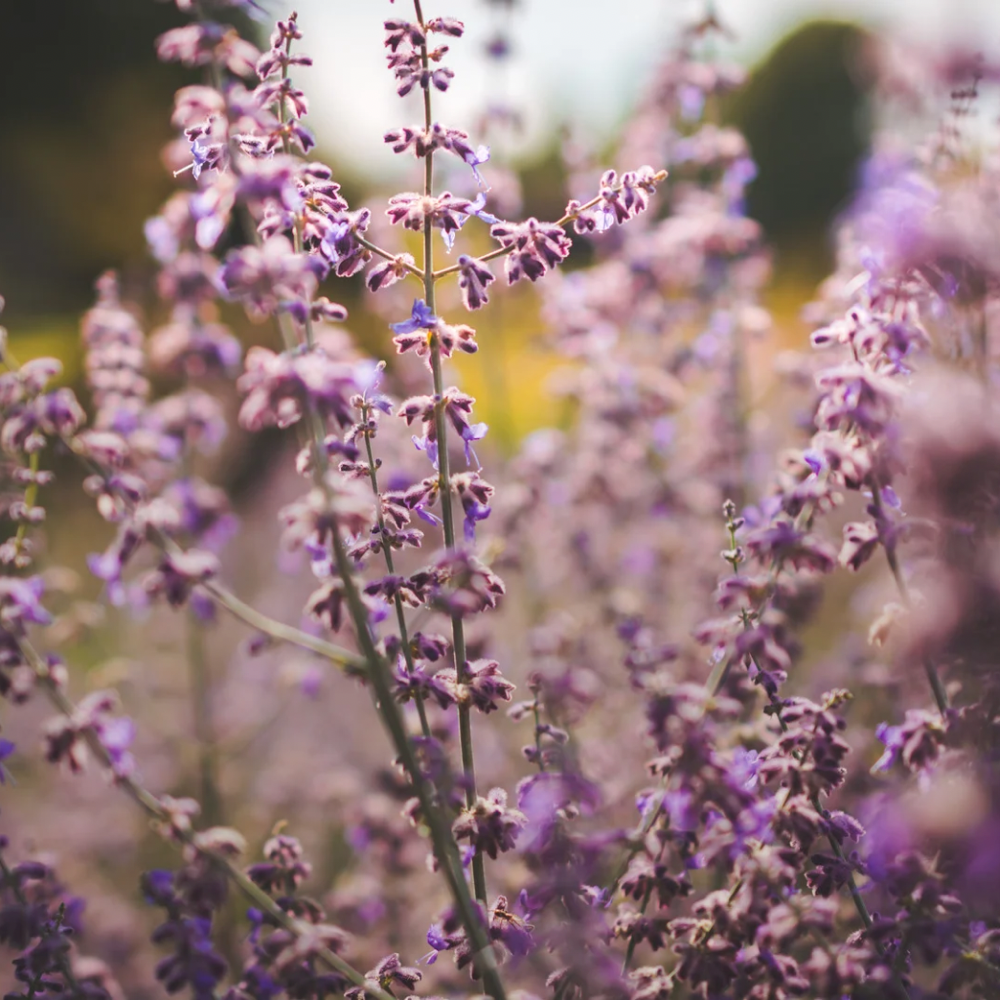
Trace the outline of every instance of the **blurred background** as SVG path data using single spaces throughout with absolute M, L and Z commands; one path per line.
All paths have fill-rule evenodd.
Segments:
M 148 0 L 55 0 L 45 3 L 0 3 L 0 31 L 9 44 L 0 71 L 3 154 L 0 158 L 0 288 L 7 301 L 6 323 L 31 354 L 58 349 L 72 370 L 77 316 L 90 300 L 93 280 L 106 267 L 122 269 L 128 287 L 142 289 L 150 267 L 141 228 L 174 186 L 159 157 L 170 136 L 171 96 L 193 74 L 156 63 L 152 42 L 160 33 L 183 19 L 173 4 Z M 798 281 L 814 283 L 827 267 L 829 222 L 853 185 L 868 131 L 860 40 L 873 29 L 919 46 L 944 41 L 979 47 L 1000 35 L 1000 6 L 987 0 L 732 0 L 715 6 L 729 33 L 718 54 L 751 69 L 749 85 L 726 113 L 748 136 L 759 170 L 748 205 L 778 248 L 778 286 L 792 269 Z M 683 24 L 704 12 L 704 3 L 624 0 L 613 8 L 594 0 L 461 0 L 447 11 L 465 19 L 470 30 L 448 56 L 459 83 L 437 104 L 442 119 L 473 131 L 485 112 L 506 105 L 519 120 L 494 141 L 494 162 L 507 162 L 521 175 L 528 209 L 539 216 L 558 215 L 565 203 L 555 139 L 566 129 L 598 148 L 609 144 Z M 321 152 L 355 201 L 374 186 L 401 182 L 404 165 L 381 141 L 382 133 L 416 111 L 402 106 L 380 58 L 382 16 L 392 8 L 346 0 L 302 0 L 297 6 L 315 68 L 301 74 Z M 289 4 L 263 0 L 270 13 L 284 15 Z M 485 58 L 497 45 L 509 50 L 505 61 Z

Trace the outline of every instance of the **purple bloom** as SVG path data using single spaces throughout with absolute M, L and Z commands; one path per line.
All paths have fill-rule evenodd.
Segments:
M 803 454 L 802 458 L 806 465 L 811 469 L 813 473 L 817 475 L 822 471 L 826 464 L 823 455 L 813 449 L 807 449 Z
M 500 894 L 490 914 L 489 929 L 491 939 L 502 944 L 514 957 L 522 957 L 528 954 L 534 946 L 534 940 L 531 931 L 534 927 L 510 910 L 507 898 Z
M 551 223 L 540 223 L 536 218 L 532 217 L 520 224 L 502 223 L 492 226 L 491 235 L 500 242 L 502 247 L 509 251 L 505 265 L 508 283 L 513 284 L 524 276 L 534 282 L 567 257 L 573 244 L 561 227 Z
M 504 678 L 497 661 L 486 659 L 465 662 L 464 679 L 460 680 L 456 671 L 450 668 L 438 672 L 435 676 L 435 681 L 450 691 L 455 701 L 467 701 L 485 715 L 499 708 L 499 702 L 511 702 L 515 685 Z
M 349 277 L 365 266 L 372 254 L 358 242 L 357 236 L 367 230 L 372 215 L 368 209 L 362 209 L 352 213 L 344 211 L 333 214 L 329 217 L 329 225 L 319 247 L 321 253 L 335 268 L 336 274 L 341 277 Z
M 422 436 L 412 436 L 411 439 L 416 449 L 425 453 L 436 471 L 439 467 L 438 449 L 437 440 L 428 433 Z M 441 523 L 438 519 L 434 518 L 421 508 L 417 507 L 416 510 L 419 516 L 430 523 Z
M 490 157 L 490 147 L 486 145 L 480 145 L 474 152 L 472 149 L 465 151 L 462 155 L 463 160 L 470 166 L 472 170 L 477 182 L 481 188 L 488 190 L 489 186 L 484 180 L 478 169 L 479 166 L 487 162 Z
M 734 825 L 735 838 L 729 854 L 734 858 L 746 851 L 752 842 L 769 842 L 773 837 L 772 822 L 780 804 L 777 796 L 769 796 L 757 800 L 739 814 Z M 756 774 L 753 779 L 756 784 Z
M 635 802 L 639 814 L 643 822 L 647 822 L 650 816 L 659 809 L 663 801 L 663 794 L 662 790 L 654 790 L 648 789 L 637 794 Z
M 476 259 L 463 254 L 459 256 L 457 262 L 459 269 L 458 283 L 461 290 L 465 307 L 471 311 L 480 308 L 488 302 L 487 286 L 495 280 L 495 276 L 487 266 Z
M 396 335 L 403 335 L 413 333 L 420 329 L 435 329 L 440 321 L 432 312 L 423 300 L 414 300 L 410 319 L 389 325 Z
M 901 510 L 901 502 L 894 489 L 890 485 L 882 486 L 881 492 L 881 496 L 884 503 L 888 506 L 896 510 Z
M 474 805 L 463 810 L 451 827 L 456 840 L 468 839 L 478 853 L 484 853 L 496 860 L 498 853 L 513 850 L 519 832 L 527 823 L 527 817 L 518 810 L 507 806 L 507 794 L 502 788 L 493 788 L 486 798 L 479 796 Z
M 228 252 L 220 277 L 228 291 L 235 297 L 244 301 L 251 315 L 260 318 L 274 313 L 280 304 L 290 300 L 309 301 L 315 293 L 319 279 L 325 276 L 327 269 L 322 259 L 315 256 L 295 253 L 290 241 L 285 236 L 274 236 L 264 242 L 261 247 L 247 246 Z
M 452 386 L 446 389 L 443 395 L 444 410 L 447 417 L 464 442 L 467 462 L 471 463 L 475 456 L 471 448 L 471 442 L 482 439 L 488 430 L 487 424 L 470 424 L 469 420 L 475 400 Z M 413 442 L 417 448 L 426 452 L 437 467 L 437 444 L 436 409 L 438 404 L 434 396 L 416 396 L 405 400 L 397 413 L 410 425 L 418 421 L 424 425 L 425 433 L 422 437 L 413 436 Z
M 134 741 L 136 731 L 134 722 L 128 716 L 106 719 L 97 729 L 97 735 L 109 756 L 114 773 L 121 776 L 130 775 L 134 769 L 135 763 L 129 749 Z
M 680 833 L 693 832 L 697 827 L 698 816 L 700 810 L 690 790 L 682 788 L 668 790 L 664 796 L 664 802 L 665 810 L 670 821 L 670 828 Z
M 457 229 L 442 229 L 442 236 L 449 252 L 454 246 L 457 230 L 463 226 L 470 216 L 474 216 L 491 226 L 500 223 L 500 219 L 485 211 L 486 199 L 485 194 L 481 190 L 472 202 L 467 202 L 467 212 L 456 211 L 457 221 Z
M 372 292 L 376 292 L 381 289 L 389 287 L 406 276 L 415 264 L 414 258 L 409 253 L 404 253 L 392 259 L 384 261 L 369 270 L 366 277 L 367 288 Z
M 0 602 L 4 615 L 4 630 L 23 635 L 23 623 L 48 624 L 52 622 L 52 616 L 40 603 L 44 588 L 43 579 L 39 576 L 22 579 L 10 577 L 0 580 Z
M 246 371 L 238 380 L 237 387 L 246 394 L 240 413 L 240 423 L 249 430 L 256 431 L 268 426 L 288 427 L 300 420 L 311 404 L 324 419 L 332 419 L 344 427 L 353 424 L 354 411 L 350 401 L 357 392 L 354 365 L 332 359 L 318 348 L 304 353 L 275 353 L 263 347 L 254 347 L 248 352 L 245 362 Z
M 474 461 L 478 467 L 480 464 L 475 452 L 471 446 L 474 441 L 482 440 L 486 435 L 488 431 L 488 425 L 485 423 L 479 423 L 466 426 L 461 431 L 461 436 L 464 443 L 464 450 L 466 461 L 470 466 Z
M 2 762 L 12 755 L 16 748 L 15 743 L 0 737 L 0 784 L 6 784 L 7 771 Z
M 491 507 L 472 502 L 471 504 L 464 506 L 464 536 L 467 542 L 474 542 L 475 538 L 475 526 L 478 521 L 485 520 L 491 514 Z
M 757 750 L 748 751 L 740 746 L 735 752 L 730 774 L 736 784 L 745 789 L 751 790 L 757 787 L 758 781 L 759 755 Z
M 432 924 L 426 935 L 426 940 L 432 951 L 418 960 L 418 964 L 430 965 L 435 963 L 440 953 L 455 948 L 464 941 L 464 934 L 446 930 L 443 922 Z

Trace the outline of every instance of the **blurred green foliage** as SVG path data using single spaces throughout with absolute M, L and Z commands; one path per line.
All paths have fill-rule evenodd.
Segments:
M 728 102 L 727 118 L 746 135 L 759 173 L 748 194 L 748 213 L 761 222 L 777 254 L 778 267 L 805 282 L 816 282 L 828 272 L 833 261 L 828 236 L 833 218 L 847 201 L 855 185 L 859 164 L 869 148 L 871 129 L 868 93 L 872 82 L 864 54 L 869 38 L 863 30 L 851 24 L 821 21 L 809 23 L 787 36 L 752 74 L 748 84 Z

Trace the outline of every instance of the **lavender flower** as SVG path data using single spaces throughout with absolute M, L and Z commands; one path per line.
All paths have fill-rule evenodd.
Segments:
M 572 244 L 559 225 L 539 223 L 537 219 L 531 218 L 518 225 L 503 223 L 491 227 L 491 235 L 500 242 L 502 247 L 509 252 L 504 266 L 509 285 L 525 277 L 534 282 L 567 257 Z

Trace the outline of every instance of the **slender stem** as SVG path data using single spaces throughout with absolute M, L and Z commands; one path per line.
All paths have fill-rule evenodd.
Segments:
M 853 872 L 849 870 L 846 882 L 850 896 L 866 930 L 870 931 L 874 925 L 871 916 L 857 886 Z M 736 524 L 733 519 L 735 508 L 734 504 L 727 516 L 727 529 L 729 533 L 730 548 L 725 557 L 736 574 L 741 560 L 736 537 Z M 720 689 L 732 661 L 732 657 L 726 657 L 713 671 L 706 686 L 713 695 Z M 788 727 L 780 712 L 782 703 L 775 693 L 768 691 L 767 695 L 782 732 L 788 732 Z M 835 855 L 844 865 L 849 865 L 840 844 L 832 834 L 828 834 L 828 841 Z M 892 971 L 893 987 L 904 1000 L 909 1000 L 908 992 L 896 973 Z M 814 807 L 822 816 L 828 816 L 828 812 L 821 804 L 818 793 L 810 797 Z M 744 630 L 748 629 L 752 623 L 750 614 L 745 610 L 740 614 Z M 879 955 L 884 957 L 884 950 L 879 942 L 872 941 Z M 802 760 L 808 751 L 803 751 L 797 759 Z M 781 808 L 787 803 L 790 793 L 790 789 Z M 749 654 L 747 658 L 753 664 L 753 657 Z
M 212 681 L 208 659 L 206 655 L 204 628 L 190 608 L 188 614 L 188 657 L 190 673 L 193 722 L 199 757 L 200 796 L 205 823 L 211 827 L 223 823 L 223 803 L 218 775 L 217 747 L 211 705 Z
M 393 695 L 389 666 L 378 653 L 369 627 L 367 612 L 353 578 L 353 568 L 337 528 L 333 533 L 333 549 L 338 572 L 345 583 L 345 594 L 360 646 L 369 667 L 368 676 L 372 686 L 376 707 L 391 737 L 415 789 L 425 821 L 429 829 L 437 861 L 447 880 L 472 946 L 476 967 L 482 976 L 486 990 L 495 1000 L 505 1000 L 505 992 L 498 974 L 495 957 L 481 917 L 463 875 L 455 841 L 449 825 L 435 799 L 434 789 L 423 773 L 409 737 L 401 711 Z
M 29 509 L 35 505 L 39 488 L 36 478 L 39 471 L 40 460 L 38 451 L 33 451 L 29 459 L 29 468 L 33 477 L 25 492 L 24 500 L 25 506 Z M 15 538 L 15 548 L 19 552 L 27 534 L 29 523 L 26 519 L 18 526 Z
M 388 537 L 382 507 L 377 475 L 377 468 L 372 445 L 369 424 L 371 417 L 371 407 L 365 403 L 362 407 L 362 420 L 365 426 L 364 437 L 368 462 L 370 480 L 376 503 L 376 517 L 386 565 L 389 574 L 395 575 L 394 561 Z M 413 675 L 415 671 L 412 651 L 401 597 L 397 589 L 394 597 L 394 601 L 401 646 L 408 671 Z M 422 693 L 416 692 L 415 701 L 423 735 L 426 739 L 432 738 Z
M 364 659 L 352 652 L 306 632 L 273 619 L 249 605 L 216 581 L 209 581 L 201 585 L 217 604 L 245 624 L 277 641 L 291 644 L 317 654 L 351 673 L 361 673 L 366 666 Z
M 285 97 L 281 96 L 278 102 L 277 113 L 278 119 L 283 131 L 282 140 L 283 151 L 286 156 L 291 156 L 291 145 L 288 132 L 285 128 L 288 120 L 288 114 Z M 293 231 L 293 244 L 295 253 L 300 255 L 303 251 L 303 215 L 296 214 L 294 218 Z M 314 347 L 314 341 L 311 317 L 307 308 L 304 325 L 305 341 L 310 349 Z M 284 82 L 288 76 L 288 66 L 286 62 L 282 67 L 281 77 Z M 290 54 L 291 44 L 290 37 L 286 42 L 286 52 Z
M 536 690 L 532 708 L 535 727 L 535 747 L 537 758 L 537 766 L 541 772 L 545 772 L 546 768 L 543 755 L 543 750 L 541 738 L 541 724 L 539 698 L 538 690 Z
M 899 564 L 895 539 L 891 534 L 882 541 L 886 559 L 904 605 L 908 609 L 912 609 L 912 603 L 906 581 Z M 923 660 L 923 667 L 940 713 L 945 715 L 949 707 L 949 699 L 943 683 L 932 660 L 925 656 Z M 877 523 L 880 527 L 887 520 L 881 494 L 881 487 L 876 478 L 872 481 L 872 507 Z
M 281 909 L 273 899 L 242 872 L 232 859 L 197 845 L 197 831 L 180 829 L 171 825 L 171 834 L 212 861 L 251 902 L 279 925 L 298 937 L 312 935 L 312 925 L 294 918 Z M 115 783 L 141 808 L 152 818 L 165 825 L 170 823 L 169 814 L 158 798 L 131 776 L 116 773 L 107 750 L 95 732 L 89 728 L 82 733 L 91 751 L 105 769 L 114 776 Z M 47 664 L 30 643 L 23 639 L 17 641 L 26 663 L 31 667 L 47 697 L 60 712 L 72 719 L 77 707 L 53 680 Z M 392 994 L 366 979 L 362 973 L 328 948 L 315 946 L 312 951 L 319 959 L 377 1000 L 395 1000 Z
M 394 254 L 373 243 L 356 232 L 353 237 L 357 243 L 374 254 L 385 259 L 399 263 L 409 273 L 419 279 L 423 280 L 424 275 L 422 270 L 414 265 L 405 261 L 401 261 L 399 255 Z
M 602 196 L 598 195 L 591 199 L 574 212 L 565 214 L 553 224 L 559 226 L 564 226 L 570 223 L 581 213 L 594 207 L 602 201 Z M 475 259 L 481 264 L 507 255 L 514 250 L 514 244 L 504 247 L 499 247 Z M 461 269 L 461 265 L 456 264 L 434 272 L 433 277 L 435 281 L 451 274 L 458 273 Z M 666 178 L 668 172 L 663 170 L 656 174 L 654 180 L 659 182 Z
M 447 419 L 444 406 L 444 383 L 440 342 L 435 331 L 430 337 L 430 354 L 435 400 L 435 420 L 444 539 L 446 548 L 453 551 L 456 547 L 447 432 Z M 458 705 L 460 745 L 468 806 L 472 809 L 478 800 L 471 726 L 471 707 L 466 701 Z M 433 265 L 433 229 L 431 219 L 425 216 L 423 228 L 423 275 L 425 299 L 431 314 L 435 313 L 435 283 L 437 279 Z M 453 648 L 457 678 L 461 684 L 468 680 L 464 623 L 460 614 L 452 614 Z M 473 883 L 476 897 L 485 905 L 488 901 L 484 857 L 478 850 L 472 860 Z M 433 197 L 434 162 L 432 148 L 424 158 L 424 197 Z M 430 85 L 423 87 L 424 124 L 428 133 L 432 125 Z M 426 36 L 421 48 L 422 67 L 426 74 L 429 64 Z M 420 26 L 425 24 L 420 0 L 414 0 L 415 15 Z
M 730 496 L 734 498 L 737 509 L 742 509 L 745 504 L 749 482 L 749 471 L 750 437 L 746 399 L 750 396 L 745 387 L 750 378 L 750 369 L 747 363 L 742 324 L 737 320 L 733 320 L 729 373 L 731 400 L 730 422 L 735 440 L 731 471 L 735 479 L 730 485 Z
M 866 904 L 857 885 L 853 871 L 849 869 L 846 882 L 850 896 L 866 930 L 871 933 L 874 923 Z M 910 1000 L 908 991 L 895 968 L 889 966 L 894 990 L 902 1000 Z M 829 834 L 827 839 L 833 852 L 840 862 L 849 867 L 850 863 L 845 856 L 841 845 L 833 835 Z M 818 794 L 812 797 L 813 805 L 822 816 L 828 817 L 830 812 L 821 805 Z M 884 959 L 886 955 L 885 950 L 881 943 L 873 938 L 869 937 L 879 956 Z

